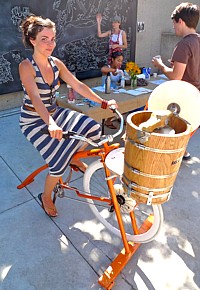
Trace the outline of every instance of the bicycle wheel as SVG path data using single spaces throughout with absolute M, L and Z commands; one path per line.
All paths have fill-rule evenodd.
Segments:
M 159 232 L 163 221 L 163 213 L 161 205 L 153 205 L 151 206 L 143 204 L 137 204 L 132 198 L 125 196 L 123 190 L 121 182 L 119 178 L 114 178 L 115 181 L 114 186 L 121 212 L 125 230 L 128 241 L 143 243 L 149 242 L 153 240 Z M 84 191 L 92 195 L 104 197 L 109 198 L 110 195 L 105 177 L 105 171 L 102 163 L 99 159 L 90 165 L 87 169 L 84 175 L 83 182 Z M 106 203 L 100 201 L 96 201 L 88 199 L 89 206 L 95 215 L 104 226 L 110 230 L 110 231 L 118 236 L 121 236 L 114 208 Z M 140 227 L 150 214 L 154 214 L 154 221 L 152 225 L 149 230 L 144 233 L 135 235 L 134 233 L 129 212 L 134 210 L 134 214 L 136 219 L 137 227 L 140 228 Z

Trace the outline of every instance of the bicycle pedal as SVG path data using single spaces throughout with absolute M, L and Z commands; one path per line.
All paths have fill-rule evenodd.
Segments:
M 57 183 L 53 190 L 54 193 L 56 197 L 57 197 L 57 196 L 61 198 L 64 197 L 64 190 L 60 184 L 61 183 Z
M 78 172 L 80 170 L 76 167 L 78 166 L 72 165 L 70 165 L 70 168 L 74 171 Z

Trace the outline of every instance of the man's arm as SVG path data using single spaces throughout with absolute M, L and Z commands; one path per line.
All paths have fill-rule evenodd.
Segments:
M 171 68 L 167 66 L 163 63 L 161 58 L 153 58 L 152 61 L 153 65 L 157 68 L 171 80 L 180 80 L 182 79 L 186 68 L 186 64 L 178 62 L 176 62 L 176 61 L 172 63 L 172 67 Z

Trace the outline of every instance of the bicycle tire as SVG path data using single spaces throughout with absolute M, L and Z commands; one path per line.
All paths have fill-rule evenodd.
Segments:
M 138 204 L 134 211 L 138 227 L 140 227 L 151 211 L 154 216 L 154 221 L 150 229 L 144 233 L 135 235 L 131 223 L 129 214 L 122 213 L 122 216 L 126 234 L 127 240 L 139 243 L 146 243 L 152 241 L 156 237 L 160 230 L 163 222 L 163 213 L 161 205 L 153 205 L 151 206 L 142 204 Z M 108 189 L 107 183 L 105 179 L 105 172 L 103 164 L 99 159 L 88 166 L 83 178 L 83 185 L 84 191 L 91 194 L 105 197 L 109 198 L 110 196 Z M 102 205 L 104 203 L 88 199 L 89 206 L 94 214 L 101 223 L 109 230 L 114 234 L 121 237 L 121 233 L 118 226 L 116 219 L 115 211 L 109 213 L 109 207 L 106 203 Z M 119 180 L 119 179 L 115 181 L 117 185 Z

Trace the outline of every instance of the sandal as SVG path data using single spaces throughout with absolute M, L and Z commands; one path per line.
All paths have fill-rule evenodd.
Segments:
M 73 170 L 82 172 L 84 174 L 88 166 L 86 163 L 79 161 L 81 164 L 79 165 L 72 163 L 69 164 L 70 166 Z
M 111 123 L 112 124 L 105 124 L 105 126 L 111 129 L 117 129 L 117 127 Z
M 183 161 L 184 160 L 186 161 L 191 160 L 191 156 L 189 152 L 186 152 L 183 157 Z
M 54 207 L 54 209 L 47 206 L 45 208 L 42 198 L 42 194 L 41 192 L 38 196 L 38 198 L 40 201 L 43 209 L 46 214 L 50 217 L 56 217 L 58 215 L 56 211 L 55 212 L 55 214 L 50 214 L 47 210 L 56 210 Z

